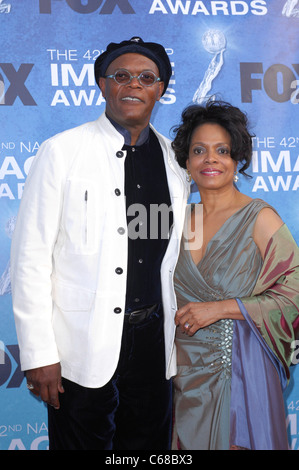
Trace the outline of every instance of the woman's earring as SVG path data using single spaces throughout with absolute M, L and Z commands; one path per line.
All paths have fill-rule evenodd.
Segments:
M 237 174 L 239 172 L 235 171 L 234 175 L 233 180 L 235 183 L 239 180 L 239 178 Z
M 188 183 L 190 183 L 192 181 L 191 172 L 190 174 L 189 170 L 186 170 L 187 175 L 186 178 Z

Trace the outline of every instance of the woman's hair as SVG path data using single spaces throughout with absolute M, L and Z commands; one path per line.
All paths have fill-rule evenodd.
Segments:
M 243 166 L 238 171 L 248 177 L 245 171 L 250 165 L 252 156 L 252 136 L 248 130 L 248 121 L 247 117 L 239 108 L 235 107 L 228 103 L 221 101 L 209 101 L 204 105 L 190 105 L 183 111 L 181 124 L 172 128 L 175 135 L 172 145 L 177 160 L 180 166 L 186 169 L 186 161 L 189 157 L 189 148 L 193 131 L 199 126 L 206 123 L 215 123 L 223 127 L 229 134 L 231 138 L 231 158 L 238 162 L 242 162 Z

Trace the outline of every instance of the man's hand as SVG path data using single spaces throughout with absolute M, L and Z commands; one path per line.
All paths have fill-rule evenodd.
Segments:
M 59 393 L 63 393 L 64 391 L 61 380 L 61 368 L 60 363 L 42 367 L 26 371 L 27 386 L 30 391 L 36 396 L 40 396 L 43 401 L 48 404 L 54 407 L 55 409 L 59 409 L 60 405 L 59 400 Z

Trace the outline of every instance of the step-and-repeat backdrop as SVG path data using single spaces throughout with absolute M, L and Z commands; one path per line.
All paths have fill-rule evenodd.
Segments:
M 0 450 L 46 450 L 48 445 L 46 407 L 28 392 L 23 374 L 20 369 L 18 348 L 12 312 L 10 277 L 10 244 L 23 187 L 32 162 L 42 141 L 59 132 L 96 118 L 104 111 L 105 103 L 94 80 L 93 68 L 95 59 L 109 44 L 140 35 L 145 41 L 161 42 L 166 49 L 172 64 L 173 74 L 167 91 L 156 107 L 152 121 L 156 128 L 166 135 L 171 137 L 170 128 L 179 122 L 181 111 L 189 104 L 214 95 L 239 107 L 247 113 L 255 133 L 253 159 L 250 181 L 241 177 L 238 183 L 240 190 L 255 198 L 263 198 L 277 209 L 299 243 L 299 33 L 299 0 L 198 1 L 194 0 L 0 0 L 0 29 L 1 41 L 0 64 L 0 316 Z M 299 449 L 299 369 L 294 366 L 289 388 L 285 395 L 286 417 L 291 449 Z M 198 194 L 193 187 L 191 200 L 198 201 Z

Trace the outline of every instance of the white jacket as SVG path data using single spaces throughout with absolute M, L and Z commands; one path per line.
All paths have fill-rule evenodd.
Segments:
M 87 387 L 101 387 L 112 377 L 118 362 L 122 335 L 126 288 L 127 258 L 127 239 L 126 208 L 124 194 L 124 158 L 118 158 L 115 153 L 123 148 L 124 140 L 103 113 L 97 120 L 56 135 L 42 144 L 32 166 L 26 182 L 12 242 L 11 257 L 11 276 L 14 313 L 19 344 L 22 371 L 61 362 L 63 377 Z M 176 373 L 174 347 L 176 301 L 172 283 L 173 273 L 177 260 L 188 192 L 185 174 L 175 160 L 168 140 L 153 129 L 159 140 L 163 151 L 174 217 L 174 227 L 161 268 L 162 287 L 165 318 L 166 377 L 169 378 Z M 115 272 L 117 266 L 123 269 L 122 276 Z M 116 188 L 121 190 L 120 196 L 115 193 Z

